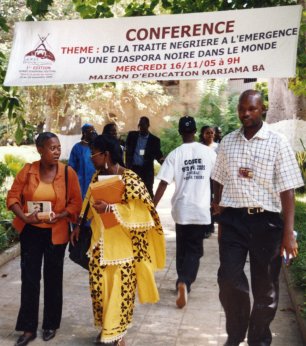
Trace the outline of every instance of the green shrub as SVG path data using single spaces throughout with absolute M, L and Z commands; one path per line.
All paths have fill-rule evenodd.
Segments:
M 298 189 L 299 192 L 306 192 L 306 155 L 306 148 L 305 148 L 303 143 L 301 139 L 301 142 L 304 149 L 304 151 L 296 152 L 296 158 L 299 165 L 304 182 L 304 187 Z
M 14 230 L 9 221 L 3 221 L 3 219 L 0 223 L 0 252 L 8 248 L 14 244 L 15 244 L 19 237 L 18 236 L 17 232 Z
M 297 258 L 295 259 L 290 267 L 290 271 L 293 275 L 294 281 L 296 286 L 304 290 L 305 296 L 306 299 L 306 220 L 305 216 L 306 206 L 306 194 L 302 195 L 297 195 L 296 201 L 295 216 L 295 228 L 298 233 L 298 238 L 299 254 Z M 306 318 L 306 302 L 304 302 L 304 309 L 302 309 L 303 314 Z
M 2 187 L 4 183 L 6 178 L 9 176 L 10 176 L 11 172 L 9 168 L 8 169 L 7 165 L 1 162 L 0 163 L 0 188 Z
M 0 220 L 12 220 L 14 216 L 14 215 L 11 211 L 7 210 L 6 205 L 6 196 L 2 194 L 0 194 Z
M 13 176 L 15 177 L 20 170 L 22 169 L 26 162 L 22 157 L 11 155 L 13 154 L 8 154 L 4 155 L 4 160 L 8 168 Z
M 12 221 L 14 215 L 12 212 L 7 210 L 6 205 L 6 200 L 5 196 L 0 194 L 0 252 L 4 250 L 10 246 L 17 241 L 18 237 L 18 235 L 11 225 L 11 221 Z
M 0 162 L 0 252 L 4 250 L 13 244 L 17 240 L 18 236 L 16 232 L 11 225 L 11 220 L 13 219 L 14 215 L 12 212 L 7 210 L 6 205 L 6 190 L 4 186 L 5 181 L 8 176 L 12 175 L 11 169 L 4 163 Z
M 172 121 L 171 123 L 171 127 L 167 128 L 162 131 L 160 135 L 161 145 L 161 149 L 163 153 L 164 157 L 166 157 L 171 151 L 183 143 L 180 135 L 178 132 L 178 120 L 176 121 Z
M 154 175 L 155 177 L 158 173 L 160 169 L 160 167 L 161 165 L 156 161 L 154 161 Z

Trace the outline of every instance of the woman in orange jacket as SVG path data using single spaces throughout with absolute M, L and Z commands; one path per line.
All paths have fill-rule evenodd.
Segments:
M 73 169 L 59 162 L 61 147 L 58 137 L 54 134 L 49 132 L 43 132 L 36 138 L 36 147 L 42 159 L 31 164 L 26 164 L 16 177 L 7 196 L 7 206 L 16 216 L 12 224 L 20 234 L 21 256 L 21 305 L 16 326 L 16 331 L 24 331 L 14 346 L 24 346 L 36 338 L 38 319 L 40 286 L 42 259 L 44 262 L 43 272 L 44 282 L 44 308 L 42 328 L 44 342 L 52 339 L 60 325 L 62 310 L 62 294 L 63 268 L 65 249 L 69 238 L 68 221 L 76 222 L 82 203 L 80 188 L 77 176 Z M 51 209 L 46 214 L 45 210 L 29 212 L 30 204 L 37 204 L 38 200 L 43 208 Z

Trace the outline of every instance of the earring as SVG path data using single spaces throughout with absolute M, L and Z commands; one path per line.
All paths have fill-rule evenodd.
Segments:
M 105 169 L 107 170 L 108 169 L 108 165 L 106 161 L 105 163 Z

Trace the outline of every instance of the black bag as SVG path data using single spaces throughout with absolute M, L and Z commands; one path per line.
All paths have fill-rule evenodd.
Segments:
M 69 246 L 69 257 L 72 261 L 81 266 L 85 269 L 89 270 L 89 259 L 86 253 L 87 253 L 88 249 L 89 249 L 91 240 L 92 232 L 90 226 L 82 225 L 81 223 L 80 228 L 79 238 L 77 242 L 76 241 L 74 247 L 70 241 Z
M 79 227 L 80 229 L 79 238 L 77 242 L 76 241 L 74 247 L 70 241 L 68 250 L 69 252 L 69 257 L 72 261 L 81 266 L 85 269 L 89 270 L 89 259 L 86 253 L 90 247 L 92 232 L 91 227 L 86 225 L 87 216 L 89 209 L 89 201 L 88 203 L 83 216 Z M 67 197 L 68 175 L 68 168 L 66 165 L 65 169 L 65 173 L 66 195 L 66 206 L 67 204 Z

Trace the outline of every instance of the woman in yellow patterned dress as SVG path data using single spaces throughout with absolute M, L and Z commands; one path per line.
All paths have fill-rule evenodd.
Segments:
M 124 189 L 121 202 L 109 205 L 104 200 L 93 201 L 89 187 L 83 205 L 83 214 L 89 200 L 90 207 L 87 218 L 91 220 L 92 235 L 91 244 L 88 254 L 90 258 L 89 267 L 89 277 L 95 325 L 101 330 L 95 342 L 101 345 L 124 345 L 123 337 L 126 333 L 128 326 L 132 321 L 136 287 L 137 285 L 139 303 L 155 303 L 159 300 L 159 296 L 154 277 L 154 271 L 164 268 L 165 262 L 165 245 L 164 236 L 159 217 L 149 194 L 143 182 L 134 172 L 119 165 L 121 161 L 121 150 L 118 142 L 107 135 L 100 135 L 94 141 L 91 148 L 92 152 L 92 160 L 97 171 L 93 177 L 92 182 L 97 181 L 98 174 L 120 175 L 124 184 Z M 100 214 L 111 211 L 119 223 L 107 229 L 103 224 Z M 72 242 L 78 238 L 78 226 L 71 235 Z

